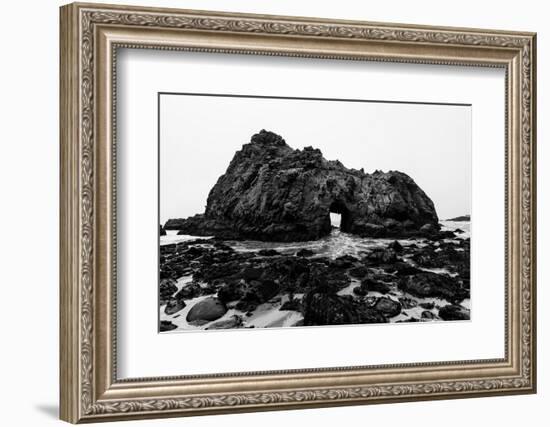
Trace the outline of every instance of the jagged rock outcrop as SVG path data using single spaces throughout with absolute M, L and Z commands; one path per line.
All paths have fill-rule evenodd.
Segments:
M 362 170 L 348 169 L 338 160 L 332 161 L 326 160 L 319 149 L 307 147 L 302 150 L 292 149 L 280 135 L 263 130 L 251 138 L 250 142 L 237 151 L 228 168 L 208 194 L 206 212 L 186 219 L 172 219 L 165 224 L 164 229 L 181 230 L 181 234 L 208 235 L 231 239 L 240 238 L 273 241 L 295 241 L 314 240 L 331 233 L 330 212 L 341 213 L 341 231 L 371 237 L 403 237 L 426 233 L 419 230 L 428 223 L 430 232 L 439 228 L 437 215 L 432 201 L 408 175 L 397 171 L 366 173 Z

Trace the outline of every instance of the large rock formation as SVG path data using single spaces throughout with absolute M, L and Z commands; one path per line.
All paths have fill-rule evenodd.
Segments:
M 308 146 L 302 150 L 294 150 L 277 134 L 263 130 L 251 138 L 250 142 L 237 151 L 228 168 L 210 191 L 205 212 L 186 219 L 173 219 L 168 221 L 163 228 L 181 230 L 182 234 L 201 235 L 212 235 L 223 238 L 241 238 L 274 241 L 294 241 L 315 240 L 331 232 L 330 212 L 341 214 L 341 231 L 365 236 L 378 237 L 395 236 L 402 237 L 419 234 L 421 227 L 430 224 L 426 229 L 439 229 L 438 218 L 432 201 L 408 175 L 397 171 L 366 173 L 362 170 L 348 169 L 340 161 L 327 161 L 319 150 Z

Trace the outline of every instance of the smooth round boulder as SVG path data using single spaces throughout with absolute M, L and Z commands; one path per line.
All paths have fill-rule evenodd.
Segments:
M 187 315 L 186 319 L 188 322 L 201 321 L 211 321 L 216 320 L 223 316 L 227 312 L 227 308 L 218 298 L 214 297 L 208 297 L 195 304 L 190 310 Z

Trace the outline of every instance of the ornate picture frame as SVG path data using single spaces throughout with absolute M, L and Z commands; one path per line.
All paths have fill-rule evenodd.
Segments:
M 61 198 L 60 213 L 60 351 L 61 419 L 72 423 L 269 410 L 531 393 L 536 392 L 536 98 L 536 35 L 532 33 L 361 22 L 77 3 L 61 7 L 60 71 Z M 116 91 L 116 53 L 119 48 L 174 50 L 257 55 L 381 61 L 402 63 L 486 66 L 503 68 L 506 74 L 505 167 L 506 202 L 505 223 L 506 258 L 505 357 L 501 359 L 333 368 L 177 377 L 117 379 L 116 290 Z

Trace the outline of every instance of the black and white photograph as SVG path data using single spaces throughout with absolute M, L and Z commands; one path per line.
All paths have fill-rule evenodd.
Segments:
M 159 207 L 159 272 L 158 289 L 159 329 L 161 333 L 244 328 L 267 328 L 470 321 L 471 312 L 470 256 L 472 179 L 471 150 L 471 105 L 465 104 L 349 99 L 301 98 L 239 94 L 158 93 Z

